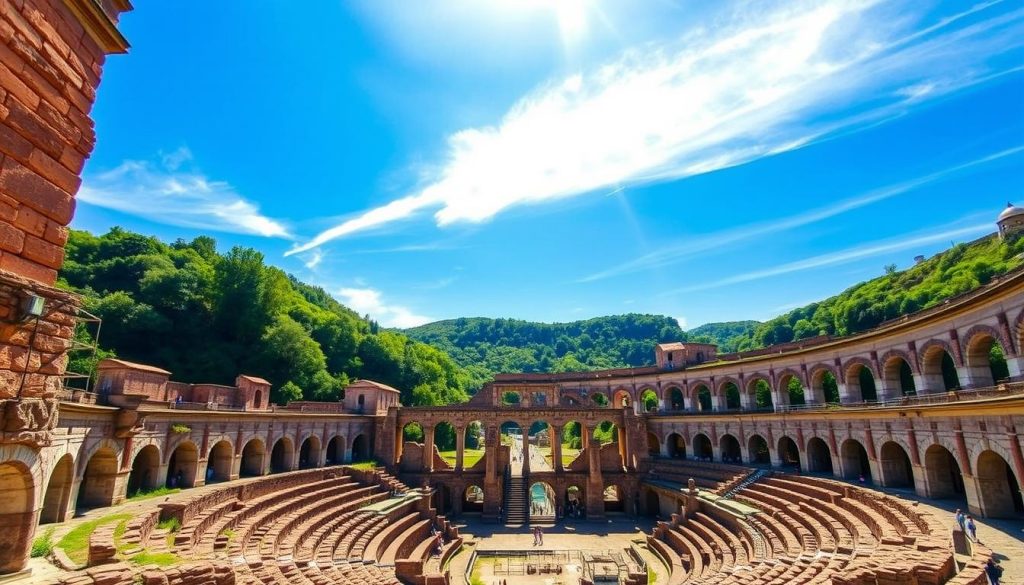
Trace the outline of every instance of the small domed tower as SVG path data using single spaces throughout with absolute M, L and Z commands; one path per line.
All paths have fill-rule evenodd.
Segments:
M 997 224 L 1000 238 L 1004 240 L 1017 235 L 1024 231 L 1024 208 L 1016 206 L 1009 202 L 1006 208 L 998 215 Z

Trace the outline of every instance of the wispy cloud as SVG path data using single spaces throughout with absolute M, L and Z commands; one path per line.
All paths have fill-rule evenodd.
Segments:
M 438 225 L 485 221 L 514 205 L 534 204 L 634 184 L 674 179 L 710 172 L 801 147 L 838 133 L 877 123 L 913 103 L 934 99 L 979 83 L 1010 66 L 996 58 L 1024 44 L 1024 11 L 1016 10 L 985 18 L 984 12 L 1002 0 L 984 3 L 913 32 L 916 4 L 856 0 L 802 1 L 768 13 L 745 11 L 733 21 L 708 30 L 691 30 L 678 42 L 633 49 L 614 62 L 543 86 L 519 100 L 496 125 L 461 130 L 450 137 L 446 159 L 423 189 L 344 221 L 288 252 L 297 254 L 336 239 L 410 218 L 431 209 Z
M 183 148 L 170 153 L 160 153 L 160 163 L 128 159 L 114 169 L 86 176 L 78 195 L 80 200 L 90 204 L 142 217 L 154 222 L 206 230 L 274 237 L 291 238 L 287 228 L 279 221 L 261 214 L 258 206 L 241 195 L 228 182 L 210 179 L 199 171 L 186 169 L 192 158 L 191 153 Z
M 321 249 L 315 249 L 303 258 L 303 263 L 306 268 L 313 271 L 322 261 L 325 254 Z
M 580 278 L 577 282 L 590 282 L 676 263 L 710 250 L 720 250 L 726 246 L 816 223 L 913 190 L 983 164 L 1024 152 L 1024 146 L 1017 146 L 919 177 L 871 190 L 858 196 L 841 201 L 836 204 L 766 223 L 751 224 L 702 236 L 662 247 L 655 251 L 618 265 Z
M 338 292 L 341 301 L 350 308 L 359 313 L 368 315 L 383 326 L 403 328 L 413 327 L 433 321 L 432 318 L 416 314 L 406 307 L 392 304 L 386 303 L 381 292 L 372 288 L 342 288 Z
M 947 242 L 966 237 L 975 237 L 993 231 L 991 221 L 966 227 L 954 228 L 944 228 L 937 231 L 904 239 L 869 243 L 839 251 L 820 255 L 759 270 L 752 271 L 716 280 L 663 292 L 661 296 L 712 289 L 819 268 L 844 264 L 867 258 L 942 242 Z

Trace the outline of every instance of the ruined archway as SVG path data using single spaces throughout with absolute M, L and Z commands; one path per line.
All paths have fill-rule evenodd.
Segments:
M 666 390 L 666 402 L 668 410 L 679 411 L 684 410 L 685 404 L 683 391 L 679 387 L 673 386 Z
M 484 503 L 484 492 L 482 488 L 476 485 L 469 485 L 463 493 L 463 513 L 478 514 L 482 512 Z
M 773 394 L 768 380 L 762 377 L 758 377 L 751 380 L 748 384 L 748 394 L 750 397 L 750 403 L 755 410 L 771 410 L 774 406 Z
M 344 436 L 336 435 L 329 440 L 325 452 L 325 465 L 337 465 L 345 462 L 346 443 Z
M 127 496 L 132 497 L 140 493 L 148 492 L 157 488 L 159 484 L 159 474 L 161 457 L 158 447 L 152 444 L 144 447 L 137 453 L 133 461 L 127 484 Z
M 926 392 L 940 392 L 953 390 L 960 387 L 960 382 L 954 361 L 947 345 L 943 342 L 936 341 L 926 344 L 921 355 L 922 376 Z M 918 394 L 923 390 L 918 389 Z
M 813 437 L 807 442 L 806 451 L 807 467 L 810 472 L 825 473 L 832 474 L 834 469 L 830 450 L 828 444 L 822 439 L 818 437 Z
M 655 434 L 651 432 L 647 432 L 647 452 L 650 457 L 658 457 L 661 452 L 661 447 L 660 442 L 658 438 Z
M 613 393 L 613 405 L 615 409 L 631 408 L 633 404 L 632 396 L 629 391 L 623 388 L 620 388 Z
M 976 475 L 979 503 L 986 517 L 1005 518 L 1024 516 L 1024 503 L 1021 496 L 1020 484 L 1011 467 L 1003 457 L 994 451 L 986 450 L 979 455 L 976 465 Z
M 906 359 L 900 355 L 892 355 L 885 360 L 882 366 L 883 381 L 886 388 L 890 393 L 896 396 L 908 396 L 915 395 L 917 391 L 912 369 L 910 365 Z
M 999 381 L 1004 380 L 1010 376 L 1005 359 L 1005 349 L 994 333 L 986 328 L 979 331 L 973 335 L 967 340 L 964 360 L 968 370 L 971 383 L 973 387 L 986 387 L 993 386 Z
M 738 464 L 742 463 L 742 456 L 740 443 L 732 434 L 726 433 L 721 436 L 720 441 L 720 457 L 722 462 Z
M 778 440 L 777 453 L 781 466 L 791 468 L 800 469 L 800 463 L 799 450 L 795 441 L 787 436 L 783 436 Z
M 477 420 L 467 424 L 461 438 L 463 449 L 463 469 L 471 469 L 485 456 L 486 428 L 482 421 Z
M 529 517 L 531 521 L 554 521 L 556 514 L 556 501 L 554 489 L 547 482 L 535 482 L 530 487 L 529 492 Z
M 666 448 L 668 456 L 672 458 L 686 459 L 686 446 L 685 439 L 678 433 L 671 433 L 666 440 Z
M 845 479 L 858 480 L 863 479 L 863 482 L 871 482 L 872 478 L 871 475 L 870 462 L 867 451 L 861 443 L 854 439 L 847 439 L 840 447 L 840 454 L 842 461 L 843 476 Z
M 194 488 L 197 477 L 199 452 L 195 444 L 190 441 L 182 441 L 174 450 L 168 460 L 166 486 L 172 488 Z
M 855 358 L 846 364 L 845 375 L 847 391 L 853 402 L 875 402 L 879 399 L 876 382 L 868 361 L 862 358 Z
M 51 473 L 44 496 L 43 505 L 40 515 L 40 524 L 61 522 L 66 519 L 72 488 L 74 471 L 72 454 L 68 453 L 60 458 Z
M 880 447 L 878 460 L 883 487 L 914 487 L 913 467 L 909 456 L 904 448 L 898 443 L 894 441 L 887 441 Z
M 578 519 L 586 517 L 586 502 L 583 491 L 579 486 L 571 485 L 566 490 L 565 496 L 564 513 L 565 518 L 572 518 Z
M 320 448 L 321 450 L 320 439 L 315 435 L 311 435 L 302 442 L 300 447 L 299 458 L 299 469 L 308 469 L 318 467 L 320 458 Z
M 692 389 L 692 402 L 694 410 L 702 412 L 708 412 L 712 411 L 713 407 L 712 392 L 706 384 L 699 384 Z
M 791 371 L 782 373 L 779 377 L 778 386 L 776 397 L 778 402 L 777 406 L 800 406 L 806 404 L 806 391 L 803 381 L 799 375 L 794 372 Z
M 229 480 L 231 476 L 233 461 L 233 447 L 229 441 L 225 440 L 221 440 L 212 447 L 209 454 L 207 464 L 207 476 L 206 483 L 220 482 Z
M 711 461 L 713 458 L 713 449 L 712 444 L 708 436 L 702 433 L 698 433 L 694 435 L 692 442 L 694 458 L 703 461 Z
M 648 388 L 641 393 L 639 401 L 641 405 L 642 412 L 652 413 L 657 412 L 659 405 L 658 395 L 652 389 Z
M 442 421 L 434 424 L 433 437 L 433 441 L 434 447 L 439 456 L 449 467 L 454 469 L 457 462 L 457 443 L 459 439 L 457 431 L 454 425 L 447 421 Z
M 294 445 L 289 437 L 284 436 L 278 439 L 275 443 L 271 451 L 270 466 L 271 473 L 277 473 L 289 471 L 294 468 Z
M 928 496 L 933 498 L 940 499 L 950 498 L 963 499 L 965 493 L 964 482 L 959 464 L 951 451 L 939 444 L 932 444 L 925 452 L 925 471 L 927 480 Z
M 752 434 L 748 440 L 748 460 L 750 464 L 770 465 L 771 461 L 769 446 L 766 440 L 760 434 Z
M 0 527 L 2 527 L 4 546 L 0 546 L 0 573 L 10 573 L 18 571 L 25 567 L 31 546 L 35 520 L 33 475 L 22 461 L 8 461 L 0 465 L 0 494 L 4 494 L 0 501 Z
M 264 475 L 265 446 L 262 440 L 258 438 L 254 438 L 245 443 L 242 453 L 240 472 L 240 477 L 252 477 Z
M 364 434 L 358 434 L 352 443 L 352 455 L 351 459 L 353 463 L 363 462 L 369 460 L 370 456 L 368 441 Z
M 76 505 L 76 512 L 81 512 L 90 508 L 112 506 L 114 498 L 114 492 L 118 467 L 118 460 L 116 452 L 112 448 L 104 447 L 96 451 L 89 459 L 86 465 L 80 485 Z
M 613 484 L 605 487 L 603 494 L 603 500 L 604 510 L 606 513 L 611 512 L 616 513 L 625 511 L 625 495 L 623 490 L 620 485 Z

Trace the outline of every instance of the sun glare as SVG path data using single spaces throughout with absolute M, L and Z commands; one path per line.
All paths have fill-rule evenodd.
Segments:
M 498 5 L 502 10 L 518 12 L 535 11 L 544 11 L 554 17 L 557 22 L 563 42 L 568 44 L 578 39 L 586 32 L 587 24 L 587 6 L 588 0 L 499 0 Z

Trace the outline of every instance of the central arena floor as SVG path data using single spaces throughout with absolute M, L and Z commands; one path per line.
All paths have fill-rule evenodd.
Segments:
M 467 583 L 465 578 L 472 549 L 482 554 L 488 551 L 521 551 L 537 553 L 530 562 L 544 563 L 544 552 L 563 554 L 567 551 L 586 554 L 607 552 L 621 554 L 634 543 L 644 559 L 659 576 L 658 582 L 666 583 L 668 576 L 660 562 L 641 544 L 654 526 L 653 520 L 614 516 L 602 522 L 560 522 L 553 526 L 543 526 L 543 545 L 535 545 L 531 526 L 518 527 L 484 523 L 473 520 L 459 524 L 460 533 L 471 546 L 455 557 L 449 566 L 453 583 Z M 579 581 L 580 563 L 572 558 L 563 567 L 562 574 L 522 575 L 496 574 L 494 561 L 479 562 L 477 576 L 487 585 L 500 585 L 504 579 L 507 584 L 546 585 L 557 583 L 576 585 Z

